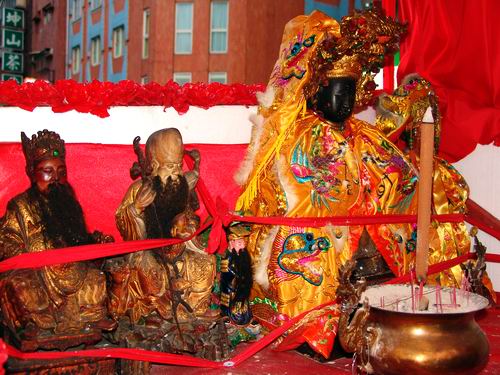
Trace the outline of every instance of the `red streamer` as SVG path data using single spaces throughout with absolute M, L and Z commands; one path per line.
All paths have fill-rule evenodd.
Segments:
M 406 223 L 416 223 L 417 219 L 417 215 L 384 215 L 362 216 L 337 216 L 317 218 L 291 218 L 275 216 L 273 217 L 256 217 L 248 216 L 230 215 L 231 221 L 235 221 L 259 224 L 279 225 L 305 227 L 323 227 L 327 225 L 342 225 L 346 226 L 359 225 L 387 224 Z M 464 221 L 465 218 L 463 214 L 445 214 L 443 215 L 432 215 L 432 219 L 439 222 L 445 222 L 456 223 Z
M 180 355 L 129 348 L 103 349 L 95 349 L 75 351 L 23 353 L 0 340 L 0 365 L 9 355 L 23 360 L 34 359 L 46 360 L 77 357 L 96 358 L 119 358 L 131 360 L 147 361 L 153 363 L 208 368 L 214 368 L 233 367 L 246 360 L 278 338 L 310 312 L 336 303 L 336 300 L 331 302 L 318 306 L 291 319 L 226 362 L 216 362 L 185 355 Z M 263 224 L 273 224 L 310 227 L 321 227 L 329 224 L 338 225 L 366 225 L 386 223 L 416 223 L 416 215 L 343 216 L 323 218 L 246 217 L 232 214 L 228 211 L 227 203 L 220 199 L 214 202 L 200 177 L 197 186 L 197 190 L 209 214 L 213 217 L 213 221 L 207 223 L 195 233 L 192 238 L 212 226 L 209 243 L 209 251 L 223 250 L 228 246 L 224 229 L 233 221 Z M 22 254 L 0 262 L 0 273 L 13 269 L 32 268 L 118 255 L 176 244 L 183 241 L 176 239 L 158 239 L 82 246 L 48 250 L 43 252 Z M 433 265 L 428 268 L 430 274 L 442 271 L 474 257 L 474 254 L 469 253 L 457 258 Z M 440 222 L 459 222 L 464 220 L 464 216 L 457 214 L 449 215 L 434 215 L 433 219 Z M 410 278 L 410 273 L 389 281 L 395 283 L 407 282 Z M 500 255 L 488 256 L 487 260 L 500 262 Z M 186 157 L 186 162 L 191 169 L 193 161 Z
M 203 359 L 190 356 L 151 351 L 139 349 L 124 348 L 102 349 L 93 349 L 73 351 L 57 352 L 42 352 L 24 353 L 9 345 L 4 343 L 6 352 L 9 356 L 23 360 L 49 360 L 80 357 L 87 358 L 109 358 L 135 360 L 140 361 L 144 361 L 161 364 L 176 365 L 181 365 L 193 367 L 214 368 L 219 368 L 223 367 L 223 363 Z
M 486 261 L 496 263 L 500 263 L 500 254 L 486 254 L 485 257 Z
M 473 253 L 468 253 L 455 258 L 454 258 L 438 263 L 429 266 L 428 270 L 428 274 L 430 275 L 441 272 L 445 270 L 453 267 L 466 261 L 470 259 L 475 259 L 476 255 Z M 386 284 L 397 284 L 409 282 L 411 279 L 411 272 L 409 273 L 389 280 Z
M 498 240 L 500 240 L 500 231 L 485 224 L 476 218 L 469 216 L 471 215 L 466 215 L 466 221 L 472 225 L 477 227 L 479 229 L 492 236 Z
M 189 240 L 202 232 L 212 224 L 209 222 L 203 226 L 192 236 L 187 240 L 171 239 L 161 239 L 145 240 L 129 241 L 118 243 L 112 243 L 89 245 L 77 246 L 64 248 L 52 249 L 34 253 L 25 253 L 12 257 L 0 262 L 0 273 L 15 269 L 28 269 L 80 261 L 91 260 L 106 257 L 110 257 L 146 250 L 167 246 L 184 242 Z
M 143 361 L 160 364 L 177 365 L 206 368 L 219 368 L 236 366 L 252 356 L 267 346 L 298 322 L 307 314 L 311 312 L 328 306 L 337 302 L 335 300 L 327 303 L 320 305 L 293 318 L 281 326 L 277 328 L 261 339 L 253 343 L 240 353 L 234 356 L 232 359 L 221 362 L 212 361 L 185 355 L 179 355 L 140 349 L 121 348 L 107 349 L 94 349 L 60 352 L 44 352 L 24 353 L 5 343 L 0 338 L 0 360 L 5 353 L 9 356 L 24 360 L 48 360 L 79 357 L 90 358 L 110 358 Z

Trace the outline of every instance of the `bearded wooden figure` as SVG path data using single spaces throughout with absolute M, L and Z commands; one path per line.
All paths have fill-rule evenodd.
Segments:
M 0 303 L 2 314 L 2 322 L 8 329 L 15 342 L 19 343 L 22 350 L 29 351 L 39 349 L 64 349 L 84 343 L 88 344 L 100 340 L 102 331 L 114 329 L 115 323 L 107 318 L 107 295 L 105 274 L 91 261 L 52 265 L 34 269 L 13 270 L 0 275 Z M 9 201 L 5 215 L 0 221 L 0 258 L 5 259 L 24 253 L 33 253 L 51 249 L 113 241 L 112 237 L 97 232 L 91 233 L 87 231 L 82 209 L 68 180 L 65 158 L 65 143 L 55 132 L 43 130 L 29 139 L 23 132 L 21 136 L 24 154 L 26 158 L 26 171 L 32 186 Z
M 177 323 L 205 316 L 208 311 L 211 292 L 215 275 L 215 257 L 204 253 L 202 245 L 195 239 L 184 243 L 155 250 L 135 253 L 110 263 L 112 283 L 110 302 L 110 311 L 117 320 L 126 315 L 133 325 L 143 319 L 148 323 L 160 325 L 162 321 L 173 319 Z M 133 144 L 139 160 L 131 169 L 132 178 L 143 177 L 131 185 L 124 197 L 116 213 L 117 225 L 124 240 L 133 240 L 163 238 L 175 238 L 186 239 L 196 232 L 199 226 L 199 217 L 193 213 L 199 207 L 194 189 L 198 180 L 200 155 L 195 149 L 189 153 L 195 162 L 194 169 L 183 173 L 184 146 L 180 132 L 174 128 L 167 128 L 153 133 L 146 142 L 146 155 L 144 159 L 138 144 L 140 138 L 136 138 Z

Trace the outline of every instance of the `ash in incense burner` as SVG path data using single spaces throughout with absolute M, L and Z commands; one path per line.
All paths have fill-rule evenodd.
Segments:
M 368 373 L 385 374 L 419 373 L 430 374 L 476 374 L 488 363 L 489 345 L 486 337 L 479 327 L 474 318 L 476 312 L 487 307 L 489 303 L 487 299 L 477 294 L 462 289 L 446 288 L 435 286 L 414 287 L 409 284 L 381 285 L 368 288 L 361 296 L 364 306 L 357 311 L 349 324 L 342 324 L 342 320 L 347 321 L 348 317 L 339 321 L 339 334 L 345 336 L 343 342 L 350 342 L 345 337 L 358 337 L 358 342 L 349 349 L 356 352 L 358 367 Z
M 451 314 L 475 312 L 487 307 L 489 303 L 487 299 L 477 294 L 471 292 L 465 289 L 460 289 L 436 286 L 424 286 L 423 288 L 415 287 L 412 289 L 412 284 L 396 284 L 394 285 L 381 285 L 368 288 L 361 296 L 362 301 L 367 297 L 370 308 L 376 308 L 387 311 L 393 311 L 405 313 L 422 314 Z

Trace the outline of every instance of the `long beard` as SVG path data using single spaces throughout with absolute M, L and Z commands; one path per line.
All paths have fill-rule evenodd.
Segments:
M 176 215 L 185 211 L 188 205 L 189 187 L 186 178 L 180 175 L 178 180 L 174 181 L 169 177 L 164 185 L 158 175 L 153 178 L 153 188 L 156 193 L 153 203 L 145 208 L 145 222 L 147 239 L 160 238 L 167 238 L 171 237 L 172 221 Z
M 44 236 L 57 248 L 89 244 L 93 242 L 87 230 L 81 206 L 77 200 L 73 189 L 69 184 L 51 183 L 48 188 L 47 196 L 42 195 L 34 184 L 29 190 L 29 195 L 32 201 L 39 207 L 42 224 L 44 228 Z

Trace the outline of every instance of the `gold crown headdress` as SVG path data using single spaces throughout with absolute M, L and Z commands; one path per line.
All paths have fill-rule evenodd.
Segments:
M 24 132 L 21 132 L 21 138 L 23 151 L 26 161 L 26 172 L 30 177 L 33 175 L 34 169 L 37 163 L 45 159 L 54 158 L 58 158 L 65 159 L 65 143 L 56 132 L 45 130 L 39 131 L 29 139 Z
M 229 234 L 228 236 L 229 240 L 235 240 L 248 237 L 249 236 L 251 232 L 250 228 L 246 225 L 242 223 L 238 223 L 229 227 Z
M 358 80 L 361 75 L 363 71 L 362 67 L 358 60 L 358 58 L 355 54 L 354 56 L 344 56 L 339 60 L 333 63 L 333 64 L 325 73 L 326 78 L 347 77 L 351 77 Z
M 384 65 L 385 57 L 397 51 L 400 38 L 405 31 L 407 27 L 388 17 L 383 15 L 380 9 L 372 9 L 363 11 L 355 11 L 352 16 L 343 17 L 340 24 L 340 37 L 325 39 L 320 48 L 315 62 L 317 75 L 316 82 L 322 82 L 328 78 L 341 77 L 351 77 L 357 80 L 356 106 L 361 107 L 368 104 L 371 100 L 375 89 L 374 76 Z M 314 94 L 314 90 L 309 90 L 309 94 Z

